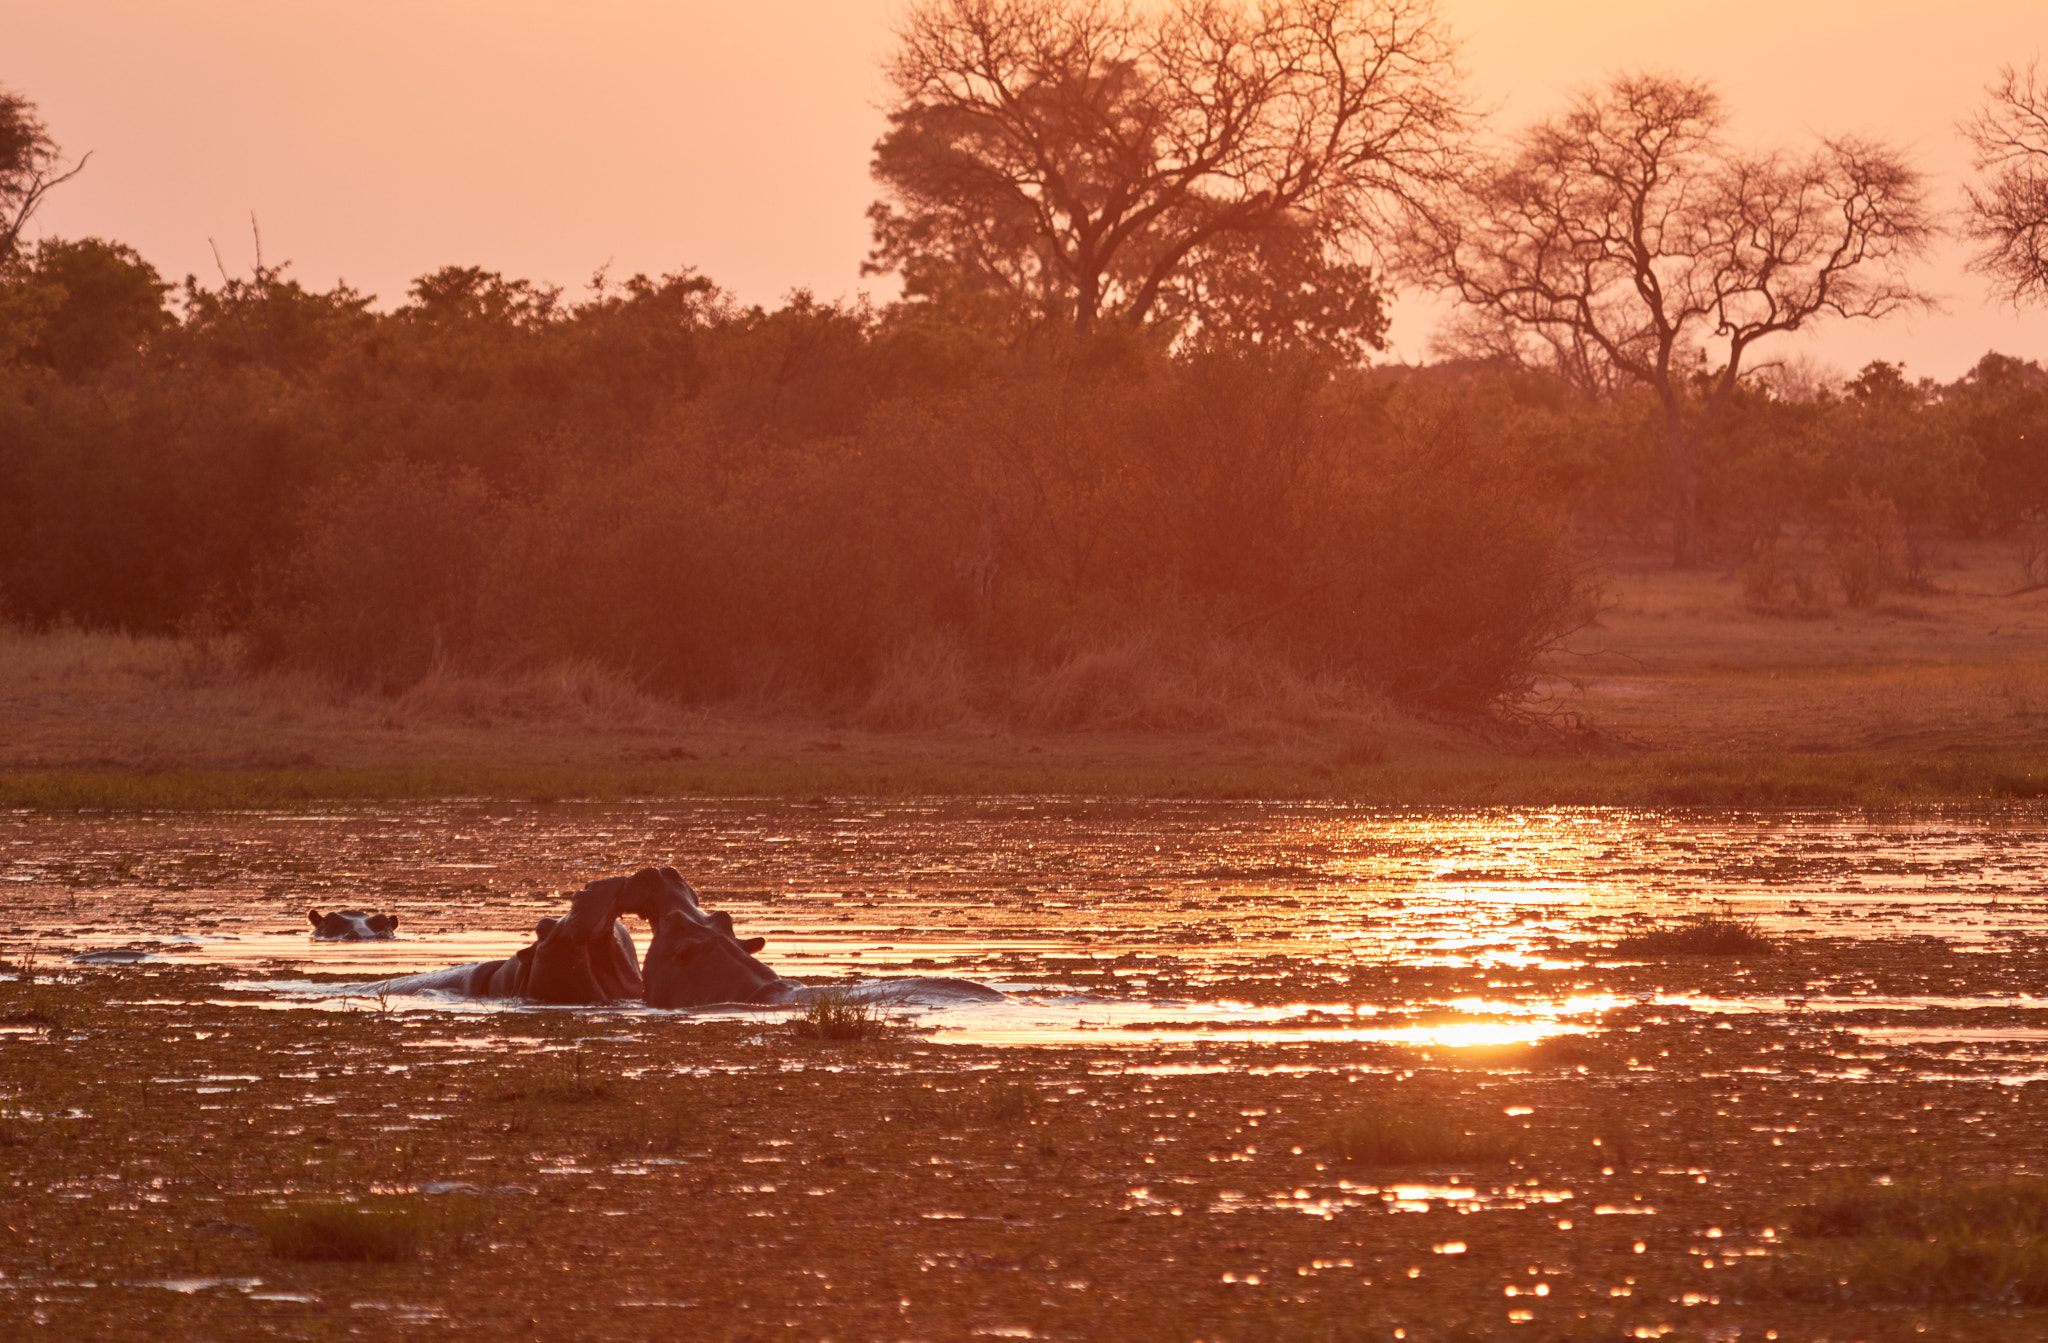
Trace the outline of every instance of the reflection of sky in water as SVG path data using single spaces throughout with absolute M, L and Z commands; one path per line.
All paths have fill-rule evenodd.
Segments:
M 1201 1016 L 1214 1036 L 1505 1042 L 1578 1027 L 1609 1003 L 1519 992 L 1486 999 L 1415 999 L 1460 1019 L 1424 1023 L 1320 1020 L 1288 1026 L 1229 1007 L 1233 985 L 1298 983 L 1311 1002 L 1361 968 L 1567 969 L 1583 964 L 1582 943 L 1618 938 L 1640 914 L 1675 914 L 1722 899 L 1769 930 L 1855 937 L 1932 936 L 1991 952 L 2003 936 L 2048 932 L 2039 873 L 2048 870 L 2048 823 L 2037 817 L 1668 814 L 1610 808 L 1382 812 L 1336 804 L 941 802 L 669 802 L 635 806 L 464 804 L 193 816 L 0 816 L 0 882 L 20 931 L 53 956 L 122 946 L 274 980 L 321 972 L 368 979 L 511 954 L 582 880 L 671 860 L 747 931 L 770 939 L 764 960 L 798 980 L 950 973 L 1018 989 L 1027 996 L 1002 1023 L 976 1021 L 964 1008 L 929 1024 L 967 1039 L 973 1031 L 1140 1036 L 1126 1017 Z M 312 944 L 304 911 L 332 906 L 400 913 L 400 940 L 390 943 Z M 1710 1011 L 1787 1011 L 1783 998 L 1658 999 Z M 1798 1005 L 1813 1017 L 1880 1005 L 1837 995 Z M 1100 987 L 1103 1004 L 1053 1006 L 1048 994 Z M 1975 1000 L 1958 1006 L 2032 1006 L 2030 1000 Z

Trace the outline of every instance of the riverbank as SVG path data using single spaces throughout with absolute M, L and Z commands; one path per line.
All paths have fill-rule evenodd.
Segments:
M 915 728 L 887 728 L 859 707 L 829 714 L 772 704 L 686 708 L 663 702 L 592 666 L 558 667 L 497 680 L 438 675 L 396 694 L 349 694 L 305 676 L 243 674 L 222 644 L 69 632 L 0 634 L 0 805 L 24 807 L 217 807 L 462 796 L 530 799 L 704 796 L 1014 795 L 1329 798 L 1393 805 L 1870 805 L 1999 802 L 2048 794 L 2048 591 L 2025 591 L 2007 544 L 1954 544 L 1932 568 L 1922 589 L 1869 607 L 1766 616 L 1749 609 L 1738 573 L 1675 572 L 1651 555 L 1610 559 L 1603 613 L 1548 659 L 1523 711 L 1499 721 L 1428 719 L 1367 699 L 1249 694 L 1145 723 L 1143 713 L 1097 713 L 1088 726 L 1050 728 L 962 713 Z

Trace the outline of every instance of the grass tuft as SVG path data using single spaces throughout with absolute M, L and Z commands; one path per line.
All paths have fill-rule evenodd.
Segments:
M 1760 1287 L 1788 1299 L 1902 1305 L 2048 1306 L 2048 1179 L 2015 1177 L 1946 1188 L 1921 1184 L 1843 1189 L 1792 1209 L 1785 1226 L 1792 1239 L 1785 1253 L 1766 1267 Z
M 1615 955 L 1627 957 L 1656 957 L 1694 955 L 1731 956 L 1772 954 L 1777 947 L 1764 935 L 1758 920 L 1738 916 L 1723 903 L 1713 910 L 1694 913 L 1678 924 L 1654 928 L 1622 938 L 1615 946 Z
M 579 1053 L 573 1056 L 570 1069 L 544 1068 L 494 1078 L 483 1094 L 486 1099 L 498 1103 L 529 1101 L 540 1103 L 580 1103 L 613 1099 L 616 1093 L 611 1079 L 586 1072 L 584 1056 Z
M 791 1021 L 791 1032 L 799 1038 L 840 1041 L 856 1041 L 880 1038 L 892 1028 L 880 1005 L 870 1001 L 856 998 L 849 994 L 827 989 L 813 994 L 805 1002 L 803 1012 Z
M 1039 1108 L 1040 1099 L 1035 1086 L 1029 1079 L 994 1082 L 983 1099 L 989 1118 L 1010 1123 L 1028 1120 Z

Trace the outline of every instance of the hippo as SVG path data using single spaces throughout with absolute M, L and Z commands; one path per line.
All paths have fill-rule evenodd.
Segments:
M 320 941 L 360 941 L 392 939 L 398 924 L 397 915 L 367 914 L 357 910 L 331 911 L 324 915 L 316 910 L 309 910 L 309 920 L 313 927 L 313 939 Z
M 667 1009 L 724 1004 L 771 1006 L 799 1005 L 825 994 L 842 1001 L 947 1005 L 1004 1001 L 1005 995 L 985 985 L 956 978 L 919 977 L 846 986 L 809 986 L 781 977 L 752 954 L 761 947 L 719 935 L 676 910 L 661 915 L 643 966 L 644 997 L 648 1006 Z
M 347 991 L 404 994 L 438 992 L 476 998 L 518 998 L 555 1005 L 599 1005 L 643 997 L 643 986 L 634 942 L 621 917 L 634 914 L 656 924 L 664 917 L 674 916 L 704 933 L 755 952 L 763 948 L 764 939 L 738 940 L 729 913 L 704 911 L 691 888 L 672 867 L 648 868 L 627 877 L 610 877 L 591 882 L 573 896 L 569 914 L 562 918 L 544 918 L 537 922 L 534 941 L 513 956 L 349 987 Z
M 345 991 L 402 994 L 437 992 L 477 998 L 519 998 L 556 1005 L 600 1005 L 637 998 L 658 1009 L 725 1004 L 798 1005 L 824 992 L 858 1001 L 950 1004 L 1003 1001 L 1002 993 L 971 981 L 942 978 L 915 978 L 824 989 L 781 978 L 755 957 L 766 946 L 763 937 L 738 938 L 729 912 L 705 910 L 696 893 L 672 866 L 594 881 L 575 894 L 567 917 L 540 919 L 534 942 L 512 957 L 348 987 Z M 655 930 L 644 967 L 636 964 L 633 940 L 622 922 L 624 916 L 642 917 Z
M 643 992 L 633 939 L 612 911 L 626 878 L 609 878 L 589 884 L 573 896 L 567 916 L 538 920 L 534 941 L 510 958 L 461 965 L 348 988 L 350 992 L 370 991 L 397 994 L 440 992 L 478 998 L 522 998 L 555 1005 L 595 1005 L 640 997 Z

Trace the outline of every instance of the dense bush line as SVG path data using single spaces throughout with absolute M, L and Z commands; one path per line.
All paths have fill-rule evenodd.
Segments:
M 432 671 L 505 672 L 564 659 L 595 659 L 683 700 L 776 692 L 871 706 L 921 674 L 967 702 L 1139 643 L 1184 666 L 1214 666 L 1224 646 L 1413 702 L 1472 709 L 1518 695 L 1539 652 L 1588 614 L 1584 539 L 1599 532 L 1644 535 L 1661 524 L 1650 407 L 1625 397 L 1585 403 L 1540 374 L 1476 367 L 1361 372 L 1273 348 L 1174 354 L 1133 335 L 1021 331 L 929 302 L 874 312 L 795 295 L 777 309 L 742 308 L 692 273 L 596 284 L 583 300 L 472 268 L 436 271 L 389 314 L 344 287 L 316 293 L 276 270 L 175 294 L 128 248 L 91 240 L 40 243 L 0 283 L 0 615 L 30 625 L 237 629 L 259 662 L 311 666 L 355 685 L 399 690 Z M 1709 448 L 1703 497 L 1729 562 L 1749 557 L 1760 604 L 1787 600 L 1788 537 L 1825 540 L 1850 601 L 1909 578 L 1917 536 L 2038 528 L 2048 495 L 2048 379 L 2036 365 L 1991 355 L 1953 388 L 1917 386 L 1880 364 L 1837 394 L 1801 399 L 1748 387 Z

